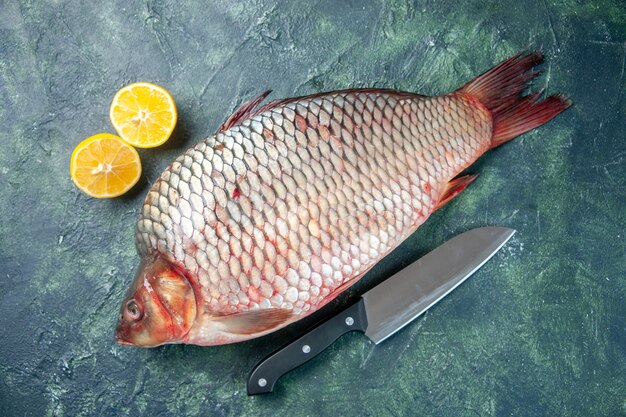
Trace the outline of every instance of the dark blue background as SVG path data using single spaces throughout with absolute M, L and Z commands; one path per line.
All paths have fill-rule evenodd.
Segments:
M 626 284 L 625 98 L 626 8 L 621 0 L 383 1 L 194 1 L 94 2 L 51 0 L 0 3 L 0 414 L 6 416 L 109 416 L 116 415 L 309 416 L 418 415 L 441 416 L 614 416 L 626 414 Z M 254 363 L 324 314 L 262 339 L 224 347 L 171 346 L 148 350 L 120 347 L 112 339 L 119 304 L 138 262 L 133 243 L 133 224 L 149 184 L 174 157 L 214 130 L 242 102 L 271 87 L 273 99 L 349 87 L 389 87 L 426 94 L 447 93 L 522 48 L 545 50 L 544 75 L 534 86 L 569 94 L 576 105 L 551 123 L 485 155 L 470 171 L 480 174 L 477 180 L 448 206 L 438 212 L 402 246 L 325 311 L 336 310 L 387 276 L 457 233 L 485 224 L 517 228 L 518 234 L 491 262 L 424 316 L 378 347 L 359 334 L 347 335 L 312 362 L 283 378 L 273 396 L 247 398 L 244 381 Z M 120 87 L 134 81 L 151 81 L 166 87 L 177 100 L 180 118 L 174 137 L 162 148 L 140 151 L 145 176 L 129 195 L 108 202 L 91 199 L 72 186 L 68 171 L 70 152 L 82 139 L 100 131 L 114 132 L 108 121 L 109 102 Z

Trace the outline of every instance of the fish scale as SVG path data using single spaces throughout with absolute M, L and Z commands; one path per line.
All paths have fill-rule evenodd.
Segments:
M 443 185 L 488 148 L 493 129 L 486 109 L 474 106 L 462 95 L 425 97 L 381 91 L 365 92 L 337 92 L 314 98 L 305 98 L 268 110 L 199 143 L 176 160 L 153 185 L 144 204 L 136 229 L 137 248 L 143 256 L 159 255 L 184 267 L 199 283 L 206 314 L 222 314 L 275 307 L 292 310 L 295 315 L 305 314 L 326 304 L 338 288 L 363 274 L 422 223 L 435 208 Z

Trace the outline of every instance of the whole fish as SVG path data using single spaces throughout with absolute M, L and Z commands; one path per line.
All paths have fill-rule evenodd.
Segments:
M 216 345 L 241 341 L 268 334 L 314 312 L 348 288 L 418 228 L 435 211 L 463 190 L 476 176 L 455 177 L 488 150 L 547 122 L 572 104 L 565 96 L 552 96 L 540 101 L 540 92 L 524 96 L 523 92 L 538 73 L 530 70 L 542 61 L 542 53 L 517 54 L 450 94 L 433 97 L 381 89 L 354 89 L 274 101 L 257 108 L 269 92 L 243 105 L 220 128 L 218 132 L 185 152 L 163 172 L 147 194 L 136 227 L 136 244 L 141 260 L 138 273 L 122 304 L 115 340 L 122 344 L 148 347 L 169 343 Z

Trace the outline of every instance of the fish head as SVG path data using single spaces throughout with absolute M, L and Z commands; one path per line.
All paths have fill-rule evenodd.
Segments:
M 180 343 L 188 333 L 196 318 L 196 301 L 192 285 L 187 278 L 184 273 L 167 261 L 159 257 L 151 259 L 145 259 L 141 262 L 137 274 L 122 303 L 115 333 L 115 339 L 119 344 L 143 347 L 152 347 L 164 344 L 175 343 Z

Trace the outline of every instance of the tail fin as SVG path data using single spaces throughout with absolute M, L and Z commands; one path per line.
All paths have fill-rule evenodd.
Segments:
M 540 92 L 525 96 L 521 95 L 529 85 L 531 80 L 539 75 L 539 71 L 529 71 L 544 60 L 541 52 L 537 51 L 526 55 L 519 53 L 503 62 L 461 87 L 457 92 L 471 95 L 478 99 L 492 114 L 494 125 L 492 144 L 492 148 L 500 145 L 547 122 L 570 106 L 572 102 L 565 96 L 561 95 L 551 96 L 543 100 L 539 100 Z

